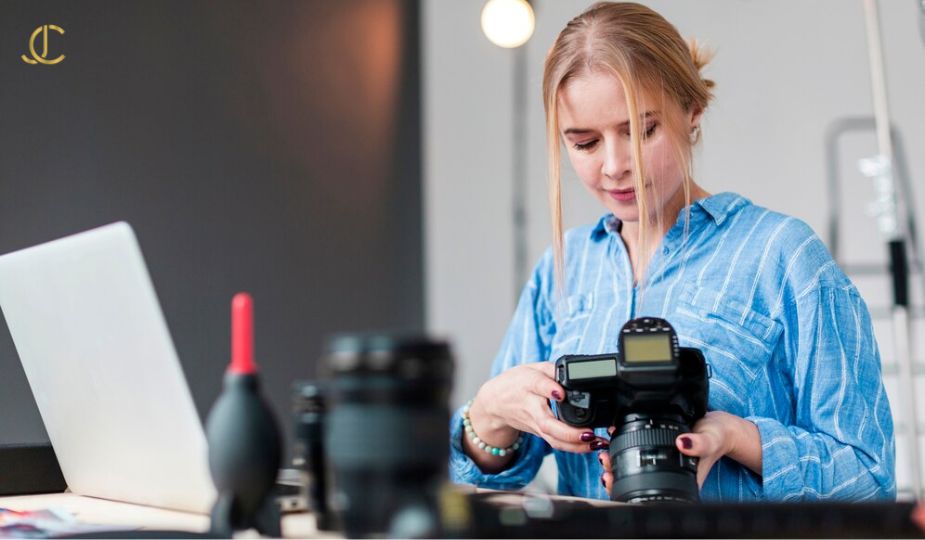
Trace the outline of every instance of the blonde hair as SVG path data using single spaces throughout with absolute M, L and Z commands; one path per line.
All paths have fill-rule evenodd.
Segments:
M 699 140 L 699 129 L 693 138 L 682 113 L 705 110 L 712 97 L 713 82 L 702 78 L 699 71 L 711 58 L 693 40 L 688 44 L 681 37 L 676 28 L 655 11 L 643 5 L 627 2 L 598 2 L 569 22 L 560 33 L 546 57 L 543 80 L 543 95 L 546 119 L 549 172 L 549 200 L 552 219 L 556 282 L 560 293 L 564 290 L 564 266 L 560 170 L 561 158 L 558 107 L 559 91 L 570 81 L 597 69 L 615 76 L 623 85 L 629 114 L 630 138 L 636 199 L 639 212 L 639 244 L 642 253 L 649 253 L 653 240 L 650 225 L 649 191 L 646 186 L 642 152 L 643 129 L 640 124 L 640 95 L 654 97 L 663 113 L 662 121 L 675 149 L 677 159 L 684 176 L 683 185 L 686 207 L 690 206 L 692 146 Z M 661 208 L 656 207 L 656 225 L 662 227 Z M 647 263 L 642 256 L 639 261 L 642 276 Z M 688 218 L 685 214 L 685 238 Z

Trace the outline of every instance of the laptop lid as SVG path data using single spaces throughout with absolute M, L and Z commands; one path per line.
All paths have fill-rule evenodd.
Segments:
M 0 304 L 47 432 L 70 490 L 76 494 L 194 512 L 208 512 L 216 494 L 209 475 L 205 436 L 132 227 L 122 222 L 0 256 Z

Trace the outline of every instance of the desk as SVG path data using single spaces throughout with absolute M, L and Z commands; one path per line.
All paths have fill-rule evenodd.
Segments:
M 723 505 L 709 504 L 670 507 L 624 505 L 568 497 L 534 498 L 533 502 L 552 501 L 554 505 L 526 504 L 522 493 L 476 493 L 470 507 L 473 530 L 462 536 L 510 538 L 644 538 L 739 538 L 758 537 L 803 538 L 812 537 L 923 538 L 923 533 L 910 518 L 915 503 L 843 503 Z M 59 494 L 1 497 L 0 506 L 20 510 L 60 507 L 70 511 L 80 522 L 120 527 L 201 532 L 208 530 L 209 520 L 207 516 L 121 503 L 64 493 Z M 329 532 L 317 534 L 311 514 L 292 514 L 284 517 L 282 525 L 284 537 L 319 538 L 341 538 Z M 255 537 L 256 533 L 251 531 L 241 537 Z
M 65 509 L 75 516 L 79 522 L 106 525 L 111 525 L 115 528 L 131 528 L 173 530 L 196 532 L 206 532 L 209 527 L 209 517 L 204 515 L 161 509 L 82 496 L 70 493 L 0 497 L 0 507 L 18 510 L 34 510 L 55 507 Z M 284 537 L 304 538 L 309 537 L 322 537 L 317 534 L 313 517 L 306 513 L 284 515 L 282 527 Z M 337 536 L 323 535 L 332 538 Z

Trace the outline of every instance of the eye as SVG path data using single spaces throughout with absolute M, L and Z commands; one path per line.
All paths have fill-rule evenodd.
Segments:
M 587 151 L 592 149 L 597 144 L 598 140 L 597 139 L 584 143 L 576 143 L 572 146 L 577 150 L 582 151 Z
M 658 127 L 658 122 L 652 122 L 647 124 L 643 136 L 644 139 L 652 136 L 656 131 Z M 631 135 L 629 129 L 627 129 L 622 133 L 624 137 L 629 138 Z

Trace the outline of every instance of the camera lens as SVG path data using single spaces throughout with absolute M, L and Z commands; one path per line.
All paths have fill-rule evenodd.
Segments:
M 331 373 L 329 420 L 325 426 L 325 450 L 333 469 L 333 478 L 330 505 L 340 516 L 347 536 L 354 537 L 393 532 L 401 536 L 434 536 L 437 531 L 436 501 L 439 488 L 446 478 L 448 457 L 447 428 L 450 416 L 448 404 L 454 361 L 447 343 L 417 336 L 371 335 L 348 335 L 335 337 L 329 342 L 325 363 Z
M 697 459 L 683 454 L 676 448 L 675 441 L 678 435 L 690 431 L 690 427 L 678 415 L 652 415 L 635 413 L 626 416 L 612 439 L 609 452 L 613 466 L 614 481 L 611 500 L 633 503 L 691 503 L 699 501 L 699 491 L 696 480 Z
M 327 492 L 326 465 L 323 447 L 323 428 L 325 420 L 326 408 L 323 386 L 313 381 L 298 381 L 293 384 L 294 443 L 293 448 L 293 466 L 301 472 L 302 490 L 301 496 L 305 499 L 309 510 L 315 517 L 318 530 L 330 530 L 333 525 L 326 501 Z

